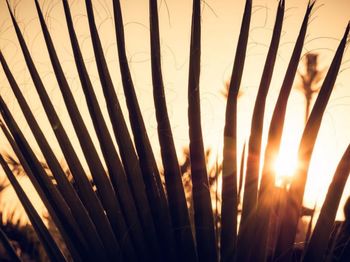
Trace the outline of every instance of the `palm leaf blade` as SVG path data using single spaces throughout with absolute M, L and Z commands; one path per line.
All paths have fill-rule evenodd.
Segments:
M 108 244 L 111 251 L 118 238 L 123 254 L 126 259 L 136 259 L 135 249 L 132 243 L 128 232 L 127 225 L 120 206 L 119 200 L 107 175 L 103 168 L 102 164 L 97 155 L 97 152 L 93 152 L 95 155 L 94 161 L 95 163 L 90 166 L 96 170 L 92 174 L 97 187 L 97 192 L 106 211 L 107 216 L 113 229 L 114 235 L 111 231 L 110 237 L 111 243 L 105 242 L 105 244 Z M 76 66 L 90 114 L 104 156 L 107 160 L 107 166 L 111 167 L 110 162 L 109 155 L 114 156 L 119 159 L 116 152 L 101 111 L 86 68 L 78 42 L 73 24 L 69 6 L 67 1 L 63 0 L 64 10 L 74 56 Z
M 2 155 L 0 153 L 0 163 L 12 185 L 15 190 L 17 195 L 21 202 L 31 222 L 36 231 L 41 242 L 46 250 L 47 254 L 51 261 L 66 261 L 65 258 L 52 237 L 45 226 L 40 217 L 34 208 L 31 202 L 25 193 L 8 166 Z M 20 260 L 15 253 L 10 257 L 15 261 L 20 261 Z M 1 232 L 3 234 L 2 229 Z
M 221 243 L 221 261 L 231 261 L 236 251 L 236 245 L 238 206 L 237 179 L 237 99 L 243 73 L 248 40 L 252 7 L 252 0 L 247 0 L 246 2 L 239 39 L 237 47 L 234 65 L 232 71 L 226 108 L 226 114 L 224 134 L 224 142 L 222 184 L 222 216 Z M 242 185 L 243 177 L 243 163 L 241 166 L 241 172 L 240 185 Z M 241 164 L 244 160 L 245 145 L 244 147 Z
M 237 243 L 239 251 L 237 255 L 237 261 L 246 261 L 251 253 L 249 248 L 246 246 L 256 237 L 250 224 L 254 224 L 255 214 L 257 206 L 258 188 L 260 163 L 261 145 L 263 128 L 265 105 L 268 92 L 274 69 L 282 28 L 285 6 L 285 0 L 280 0 L 278 4 L 277 13 L 273 33 L 263 71 L 254 107 L 251 125 L 251 131 L 248 146 L 248 152 L 246 172 L 244 192 L 243 195 L 243 206 Z
M 17 99 L 37 142 L 57 182 L 58 188 L 71 210 L 76 219 L 80 221 L 79 225 L 82 232 L 90 243 L 90 248 L 95 252 L 100 253 L 100 256 L 104 253 L 101 241 L 92 222 L 78 196 L 68 179 L 45 137 L 36 120 L 17 84 L 11 73 L 5 60 L 0 52 L 0 60 L 11 87 L 14 92 Z
M 193 196 L 194 212 L 198 256 L 200 261 L 204 260 L 213 261 L 217 260 L 217 252 L 215 246 L 216 241 L 215 239 L 214 222 L 210 196 L 208 178 L 205 159 L 204 149 L 201 126 L 199 87 L 200 67 L 201 37 L 201 25 L 200 0 L 194 0 L 193 3 L 191 32 L 190 57 L 189 68 L 188 91 L 188 117 L 190 145 L 191 174 L 193 187 L 192 192 Z
M 159 26 L 157 4 L 157 0 L 150 0 L 150 11 L 151 57 L 153 88 L 153 94 L 158 126 L 158 136 L 161 148 L 161 152 L 169 204 L 175 237 L 176 242 L 180 250 L 180 260 L 195 261 L 196 259 L 196 254 L 186 201 L 184 190 L 181 178 L 180 170 L 176 152 L 167 109 L 164 90 L 164 85 L 162 77 L 160 46 Z
M 111 226 L 104 211 L 102 204 L 93 190 L 80 161 L 79 160 L 69 140 L 61 125 L 54 129 L 63 153 L 64 154 L 76 183 L 79 195 L 91 217 L 97 230 L 104 240 L 108 241 L 105 236 L 110 235 L 111 230 Z M 93 163 L 88 166 L 90 167 L 95 164 L 91 159 L 98 159 L 96 150 L 79 111 L 59 61 L 53 44 L 41 11 L 38 1 L 35 1 L 38 14 L 43 33 L 55 74 L 71 119 L 76 132 L 85 157 L 86 157 L 88 163 Z M 93 167 L 91 171 L 95 171 Z
M 26 171 L 26 172 L 35 188 L 39 194 L 55 223 L 66 242 L 71 254 L 79 260 L 80 256 L 84 257 L 87 251 L 85 242 L 77 225 L 77 223 L 73 217 L 69 208 L 63 198 L 46 173 L 24 137 L 2 98 L 0 96 L 0 111 L 7 125 L 11 132 L 10 134 L 1 121 L 1 127 L 7 139 L 10 143 Z
M 112 182 L 121 202 L 126 219 L 126 221 L 131 229 L 131 236 L 138 250 L 139 257 L 147 260 L 149 255 L 147 250 L 142 228 L 138 216 L 136 206 L 127 181 L 124 169 L 115 150 L 108 148 L 107 149 L 108 154 L 105 154 L 105 157 Z M 118 108 L 120 109 L 115 113 L 121 114 L 116 118 L 120 121 L 124 122 L 124 121 L 118 100 L 115 95 L 113 84 L 109 73 L 107 64 L 103 52 L 101 43 L 96 26 L 91 1 L 86 1 L 86 4 L 89 22 L 89 26 L 94 49 L 100 79 L 105 95 L 106 101 L 109 107 Z M 105 143 L 112 145 L 112 140 L 108 137 L 110 141 L 105 141 Z M 110 94 L 115 98 L 114 100 L 108 98 Z M 130 175 L 133 177 L 137 174 L 141 178 L 141 173 Z M 110 108 L 109 112 L 114 112 L 114 110 Z M 124 136 L 129 135 L 127 131 Z M 115 115 L 110 113 L 112 118 Z
M 302 164 L 298 166 L 296 173 L 290 188 L 288 199 L 288 207 L 284 215 L 282 222 L 276 254 L 278 257 L 284 254 L 290 255 L 292 249 L 297 228 L 298 221 L 304 193 L 307 176 L 307 173 L 311 157 L 321 123 L 322 118 L 337 77 L 341 63 L 342 58 L 346 45 L 350 25 L 348 25 L 342 38 L 322 86 L 303 133 L 299 148 L 299 158 Z
M 347 180 L 350 172 L 350 147 L 349 145 L 346 151 L 345 151 L 341 160 L 340 161 L 333 177 L 333 179 L 328 189 L 328 191 L 315 227 L 308 245 L 305 252 L 304 261 L 321 261 L 325 254 L 327 248 L 328 240 L 332 230 L 341 197 Z
M 269 130 L 267 146 L 266 145 L 262 177 L 259 192 L 257 215 L 257 221 L 261 221 L 256 224 L 257 237 L 255 244 L 254 260 L 264 260 L 267 255 L 267 245 L 261 243 L 267 243 L 269 224 L 271 211 L 273 207 L 272 203 L 275 196 L 274 191 L 275 181 L 273 167 L 274 161 L 279 150 L 283 129 L 284 121 L 288 100 L 296 73 L 303 46 L 310 14 L 312 10 L 314 3 L 309 3 L 302 24 L 286 73 L 273 114 Z
M 115 27 L 118 51 L 120 71 L 122 78 L 123 87 L 129 114 L 129 118 L 139 159 L 139 161 L 146 187 L 146 191 L 148 198 L 155 225 L 159 243 L 158 244 L 162 247 L 160 251 L 170 260 L 175 259 L 174 238 L 171 228 L 171 223 L 168 205 L 163 187 L 161 183 L 158 169 L 155 160 L 137 99 L 130 71 L 126 54 L 123 21 L 121 9 L 119 0 L 113 0 L 113 6 L 115 23 Z

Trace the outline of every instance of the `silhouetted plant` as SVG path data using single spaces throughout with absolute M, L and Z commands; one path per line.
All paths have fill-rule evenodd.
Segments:
M 320 88 L 319 83 L 322 79 L 322 71 L 319 70 L 318 65 L 318 54 L 314 53 L 308 53 L 305 58 L 305 63 L 306 71 L 304 74 L 300 74 L 301 80 L 302 78 L 302 83 L 300 87 L 298 88 L 303 92 L 305 99 L 305 124 L 307 121 L 310 113 L 311 107 L 311 103 L 314 96 L 314 95 L 318 93 Z
M 119 67 L 128 111 L 128 118 L 124 118 L 108 67 L 95 21 L 92 0 L 85 0 L 88 21 L 95 59 L 109 117 L 104 118 L 81 52 L 67 0 L 62 1 L 75 63 L 94 129 L 88 130 L 75 101 L 56 52 L 55 45 L 45 22 L 39 3 L 34 0 L 45 41 L 57 81 L 88 166 L 89 172 L 82 165 L 43 83 L 9 4 L 9 11 L 28 70 L 74 181 L 74 188 L 56 157 L 16 81 L 6 61 L 6 54 L 0 53 L 0 61 L 11 88 L 14 93 L 29 126 L 52 174 L 54 182 L 40 162 L 3 99 L 0 96 L 1 127 L 21 164 L 45 205 L 74 261 L 218 261 L 290 261 L 296 253 L 295 238 L 301 211 L 306 181 L 311 157 L 324 112 L 337 77 L 348 38 L 349 29 L 348 25 L 321 87 L 303 133 L 299 148 L 300 165 L 285 195 L 285 204 L 275 202 L 278 191 L 272 166 L 280 147 L 287 104 L 301 55 L 311 12 L 316 2 L 309 2 L 281 88 L 270 124 L 261 175 L 259 181 L 260 159 L 263 153 L 261 147 L 266 100 L 275 65 L 284 20 L 285 0 L 279 0 L 274 29 L 254 107 L 249 141 L 247 145 L 247 159 L 243 189 L 243 207 L 241 216 L 238 211 L 237 128 L 237 100 L 243 74 L 252 12 L 252 0 L 246 0 L 245 9 L 229 86 L 225 117 L 220 225 L 220 235 L 217 230 L 218 221 L 214 219 L 208 172 L 202 134 L 200 88 L 201 48 L 201 0 L 193 0 L 189 62 L 188 95 L 189 152 L 194 222 L 190 219 L 182 177 L 167 111 L 161 65 L 161 56 L 157 0 L 149 0 L 151 63 L 154 101 L 165 183 L 164 187 L 147 132 L 136 94 L 128 62 L 120 1 L 113 0 L 113 8 Z M 350 169 L 350 148 L 349 146 L 339 164 L 309 243 L 299 256 L 304 261 L 321 261 L 324 257 L 339 203 Z M 46 227 L 1 154 L 0 163 L 22 203 L 50 261 L 67 261 L 60 247 Z M 275 210 L 278 210 L 277 222 L 272 232 L 271 223 Z M 89 131 L 97 134 L 98 145 L 93 144 Z M 107 127 L 107 121 L 112 122 L 111 134 Z M 92 175 L 94 187 L 90 183 L 87 173 Z M 96 146 L 100 146 L 102 157 L 97 153 Z M 114 146 L 112 135 L 116 140 L 118 148 Z M 126 121 L 130 121 L 131 135 Z
M 21 259 L 23 261 L 43 261 L 47 260 L 46 254 L 42 247 L 33 227 L 29 224 L 25 225 L 21 225 L 19 221 L 14 221 L 10 218 L 3 222 L 1 221 L 0 228 L 6 235 L 10 242 L 13 246 L 16 253 Z M 7 255 L 5 251 L 4 253 L 0 252 L 0 261 L 12 261 L 12 258 Z M 1 219 L 3 219 L 2 214 L 1 215 Z

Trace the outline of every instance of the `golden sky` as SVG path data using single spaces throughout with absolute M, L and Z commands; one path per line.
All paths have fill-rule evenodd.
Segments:
M 201 91 L 202 122 L 205 145 L 221 155 L 225 100 L 220 93 L 230 76 L 245 1 L 219 0 L 206 0 L 202 5 L 202 44 Z M 159 1 L 161 33 L 162 62 L 167 102 L 177 148 L 180 153 L 188 141 L 187 108 L 187 83 L 191 9 L 192 1 L 179 0 Z M 314 202 L 322 203 L 323 198 L 338 161 L 350 141 L 350 53 L 348 49 L 344 56 L 342 68 L 325 114 L 312 160 L 305 199 L 307 205 L 313 206 Z M 127 48 L 131 70 L 145 121 L 158 162 L 160 158 L 151 86 L 148 17 L 148 1 L 136 0 L 122 0 Z M 248 51 L 241 89 L 243 94 L 239 101 L 239 151 L 249 135 L 251 113 L 260 79 L 271 35 L 278 0 L 252 0 L 254 5 Z M 344 30 L 350 18 L 350 0 L 322 0 L 317 2 L 310 24 L 305 44 L 304 53 L 311 51 L 319 53 L 320 69 L 327 69 Z M 81 156 L 81 153 L 51 67 L 35 11 L 33 0 L 16 1 L 16 16 L 23 31 L 32 55 L 55 106 Z M 25 66 L 4 0 L 0 0 L 0 47 L 37 118 L 59 159 L 63 158 Z M 91 131 L 93 128 L 87 112 L 85 101 L 79 82 L 70 45 L 61 2 L 56 1 L 40 1 L 60 58 L 72 89 Z M 268 98 L 265 126 L 266 132 L 271 115 L 308 1 L 304 0 L 287 0 L 284 25 L 277 62 Z M 118 66 L 111 4 L 109 0 L 94 0 L 94 5 L 96 18 L 111 72 L 121 103 L 125 106 Z M 302 94 L 296 88 L 301 81 L 297 78 L 290 98 L 281 153 L 284 158 L 291 159 L 296 155 L 303 126 L 305 105 Z M 70 1 L 75 25 L 92 80 L 106 118 L 107 112 L 94 61 L 83 1 Z M 29 139 L 34 143 L 28 128 L 2 71 L 0 69 L 0 92 L 12 110 Z M 8 145 L 2 138 L 1 143 L 1 150 L 10 150 Z M 350 191 L 350 182 L 348 184 L 343 201 Z M 91 133 L 97 144 L 97 140 L 93 132 Z M 302 62 L 299 71 L 303 72 Z M 38 153 L 38 147 L 34 147 Z

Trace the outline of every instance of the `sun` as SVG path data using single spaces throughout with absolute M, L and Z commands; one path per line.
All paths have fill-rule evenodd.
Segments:
M 288 185 L 291 181 L 296 170 L 298 166 L 298 160 L 297 156 L 286 151 L 281 151 L 278 155 L 274 163 L 274 171 L 276 175 L 275 185 L 280 187 L 284 185 Z

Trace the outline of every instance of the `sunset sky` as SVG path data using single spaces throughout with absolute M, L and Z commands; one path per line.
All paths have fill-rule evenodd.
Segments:
M 220 91 L 224 89 L 225 83 L 230 77 L 245 1 L 219 0 L 207 0 L 202 3 L 202 52 L 201 87 L 202 128 L 206 148 L 211 148 L 220 160 L 222 152 L 225 100 Z M 168 106 L 175 142 L 180 160 L 182 150 L 188 143 L 187 98 L 188 63 L 192 1 L 163 0 L 159 2 L 163 75 Z M 347 49 L 343 59 L 343 64 L 333 93 L 324 116 L 311 164 L 305 198 L 305 204 L 311 208 L 317 200 L 318 206 L 322 203 L 329 183 L 337 164 L 350 141 L 350 53 Z M 127 50 L 132 74 L 143 115 L 157 160 L 161 164 L 151 86 L 148 14 L 148 1 L 134 0 L 121 0 L 124 18 Z M 253 0 L 253 12 L 248 50 L 241 89 L 242 95 L 239 101 L 238 151 L 242 151 L 243 142 L 249 138 L 251 114 L 270 40 L 278 1 L 274 0 Z M 319 54 L 319 68 L 326 70 L 350 18 L 350 0 L 321 0 L 316 2 L 316 8 L 312 15 L 307 37 L 305 43 L 304 52 L 315 52 Z M 34 1 L 15 1 L 15 13 L 26 39 L 32 55 L 55 106 L 80 155 L 82 155 L 52 70 L 34 6 Z M 59 159 L 64 159 L 49 125 L 24 62 L 10 19 L 4 0 L 0 0 L 0 47 L 37 118 Z M 40 1 L 60 58 L 71 87 L 91 131 L 93 130 L 76 70 L 66 27 L 61 1 Z M 267 102 L 267 108 L 264 131 L 266 135 L 271 115 L 307 5 L 307 0 L 287 0 L 284 26 L 278 56 Z M 304 123 L 305 105 L 303 95 L 297 88 L 301 83 L 300 78 L 296 77 L 289 102 L 281 151 L 281 161 L 286 167 L 297 158 L 297 151 Z M 93 1 L 97 23 L 117 93 L 125 110 L 125 105 L 118 65 L 111 1 L 99 0 Z M 105 115 L 108 116 L 94 61 L 83 1 L 70 1 L 75 25 L 94 86 Z M 0 68 L 0 93 L 4 98 L 31 142 L 34 142 L 2 70 Z M 1 151 L 10 151 L 10 147 L 1 135 Z M 341 202 L 349 196 L 350 184 L 349 182 Z M 304 72 L 303 60 L 300 64 L 299 71 Z M 95 133 L 90 132 L 97 144 Z M 283 172 L 289 173 L 291 167 Z M 38 153 L 38 147 L 34 147 Z

